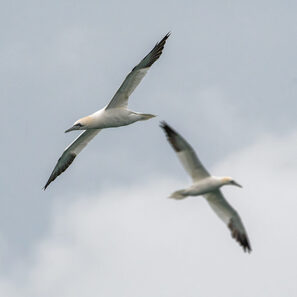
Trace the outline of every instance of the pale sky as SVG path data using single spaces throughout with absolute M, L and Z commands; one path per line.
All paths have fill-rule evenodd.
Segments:
M 0 73 L 2 133 L 0 182 L 1 189 L 0 228 L 0 296 L 13 297 L 69 297 L 84 296 L 125 297 L 270 296 L 297 296 L 296 256 L 297 244 L 296 229 L 297 111 L 297 1 L 143 1 L 30 1 L 2 1 L 0 16 Z M 76 132 L 64 133 L 76 120 L 106 105 L 129 72 L 168 31 L 172 32 L 161 56 L 130 98 L 129 107 L 134 110 L 159 115 L 155 119 L 116 129 L 108 129 L 99 134 L 77 158 L 65 173 L 59 177 L 43 193 L 42 188 L 65 147 L 77 136 Z M 180 201 L 167 199 L 171 192 L 188 185 L 190 181 L 158 126 L 160 120 L 165 120 L 188 139 L 211 174 L 233 176 L 244 189 L 229 187 L 223 191 L 227 199 L 239 212 L 248 232 L 253 250 L 250 255 L 246 254 L 231 237 L 229 231 L 200 196 Z

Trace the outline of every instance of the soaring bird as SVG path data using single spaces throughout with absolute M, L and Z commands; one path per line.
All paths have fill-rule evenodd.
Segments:
M 170 198 L 178 200 L 183 199 L 189 196 L 196 196 L 200 195 L 204 196 L 211 207 L 215 212 L 231 230 L 232 237 L 242 246 L 244 251 L 251 252 L 251 247 L 248 236 L 240 217 L 236 211 L 225 199 L 220 189 L 222 186 L 231 185 L 241 187 L 232 177 L 218 177 L 210 175 L 201 162 L 193 149 L 188 142 L 165 122 L 161 122 L 161 127 L 164 130 L 168 140 L 178 156 L 183 166 L 191 177 L 193 182 L 191 186 L 187 188 L 179 190 L 171 194 Z
M 155 115 L 135 112 L 128 109 L 128 101 L 129 97 L 141 81 L 151 66 L 161 55 L 166 41 L 170 35 L 168 32 L 161 41 L 157 43 L 153 49 L 141 60 L 139 64 L 135 66 L 125 79 L 122 84 L 108 104 L 108 105 L 92 114 L 77 120 L 72 127 L 65 131 L 66 132 L 77 130 L 84 130 L 63 152 L 44 187 L 44 191 L 52 181 L 69 167 L 72 162 L 85 146 L 99 133 L 101 129 L 129 125 L 137 121 L 143 121 L 155 117 Z

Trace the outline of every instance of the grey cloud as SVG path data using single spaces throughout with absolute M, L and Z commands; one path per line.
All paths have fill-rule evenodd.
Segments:
M 2 5 L 1 18 L 0 72 L 2 135 L 0 162 L 1 207 L 0 212 L 1 240 L 6 243 L 2 258 L 2 273 L 12 270 L 13 264 L 27 258 L 32 252 L 33 247 L 46 233 L 50 219 L 50 209 L 59 199 L 71 203 L 69 196 L 98 193 L 112 187 L 133 186 L 145 180 L 155 179 L 156 174 L 165 175 L 173 174 L 183 182 L 187 180 L 158 127 L 158 120 L 166 120 L 189 138 L 207 166 L 213 166 L 229 155 L 246 148 L 265 134 L 280 136 L 296 129 L 296 32 L 296 2 L 251 1 L 247 3 L 237 2 L 228 3 L 217 1 L 207 3 L 187 1 L 182 3 L 177 1 L 151 2 L 144 10 L 142 2 L 132 1 L 103 3 L 91 1 L 72 3 L 68 1 L 53 1 L 41 4 L 35 1 L 7 1 Z M 115 130 L 110 129 L 102 132 L 77 159 L 70 170 L 45 194 L 41 189 L 61 152 L 74 138 L 76 134 L 66 135 L 62 132 L 78 118 L 95 110 L 106 104 L 131 69 L 161 36 L 171 29 L 172 33 L 162 57 L 152 68 L 142 83 L 131 97 L 131 107 L 136 110 L 158 114 L 160 119 Z
M 196 296 L 200 294 L 211 296 L 220 294 L 228 296 L 249 296 L 259 294 L 279 297 L 284 292 L 289 296 L 296 290 L 295 269 L 291 264 L 296 258 L 295 252 L 297 241 L 291 236 L 294 232 L 295 190 L 292 173 L 295 167 L 290 163 L 296 153 L 291 149 L 296 146 L 296 132 L 283 137 L 280 142 L 278 137 L 269 137 L 259 140 L 250 146 L 227 157 L 219 164 L 210 170 L 215 173 L 231 174 L 242 181 L 245 186 L 242 190 L 227 187 L 224 191 L 227 198 L 239 212 L 249 233 L 254 250 L 251 255 L 245 254 L 231 237 L 227 228 L 212 212 L 208 205 L 199 198 L 189 198 L 181 202 L 165 199 L 176 187 L 182 186 L 184 182 L 172 176 L 158 176 L 148 181 L 143 181 L 132 186 L 120 186 L 114 189 L 104 190 L 92 195 L 78 195 L 56 200 L 51 212 L 50 227 L 47 234 L 33 246 L 31 257 L 31 261 L 23 265 L 21 272 L 14 271 L 9 277 L 2 277 L 0 290 L 10 297 L 29 296 L 93 296 L 97 294 L 107 296 Z M 22 280 L 15 278 L 14 273 L 20 273 Z

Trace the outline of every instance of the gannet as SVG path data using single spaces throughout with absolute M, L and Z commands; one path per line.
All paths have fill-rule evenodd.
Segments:
M 169 198 L 172 198 L 178 200 L 183 199 L 189 196 L 196 196 L 200 195 L 204 196 L 211 207 L 215 212 L 231 230 L 232 237 L 242 246 L 244 251 L 251 252 L 251 247 L 248 236 L 240 217 L 236 211 L 225 199 L 220 189 L 222 186 L 231 185 L 241 187 L 243 187 L 230 177 L 221 177 L 211 176 L 205 168 L 188 142 L 165 122 L 161 122 L 161 127 L 164 130 L 169 142 L 177 154 L 184 168 L 192 178 L 193 184 L 187 188 L 179 190 L 171 194 Z
M 99 133 L 101 129 L 129 125 L 137 121 L 147 120 L 155 117 L 155 115 L 135 112 L 127 109 L 129 97 L 141 81 L 151 66 L 161 55 L 166 41 L 170 35 L 168 32 L 161 41 L 143 58 L 139 64 L 135 66 L 127 76 L 124 81 L 111 100 L 108 105 L 92 114 L 82 118 L 76 121 L 71 128 L 67 129 L 64 133 L 76 130 L 84 130 L 64 151 L 62 155 L 59 159 L 47 182 L 44 187 L 44 191 L 52 181 L 69 167 L 75 158 L 88 143 Z

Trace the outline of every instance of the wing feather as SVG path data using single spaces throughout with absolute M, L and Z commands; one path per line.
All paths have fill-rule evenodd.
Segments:
M 53 181 L 69 167 L 76 157 L 87 144 L 100 132 L 100 129 L 91 129 L 83 132 L 65 149 L 62 155 L 59 159 L 47 182 L 44 187 L 44 191 L 48 186 Z
M 226 200 L 220 190 L 217 190 L 204 195 L 207 200 L 209 204 L 219 217 L 223 220 L 230 230 L 233 238 L 242 246 L 244 251 L 251 252 L 251 247 L 248 236 L 240 217 L 237 212 Z
M 165 44 L 167 39 L 171 35 L 168 32 L 160 42 L 156 44 L 149 54 L 143 58 L 139 64 L 135 66 L 132 70 L 127 76 L 122 84 L 110 102 L 105 109 L 116 108 L 126 108 L 128 104 L 128 98 L 139 84 L 143 78 L 146 74 L 151 65 L 160 57 Z
M 188 142 L 179 134 L 169 126 L 166 122 L 162 122 L 160 127 L 164 130 L 168 140 L 171 145 L 177 154 L 183 166 L 188 173 L 192 177 L 193 181 L 197 181 L 210 176 L 210 175 L 201 162 L 197 156 L 195 152 Z

